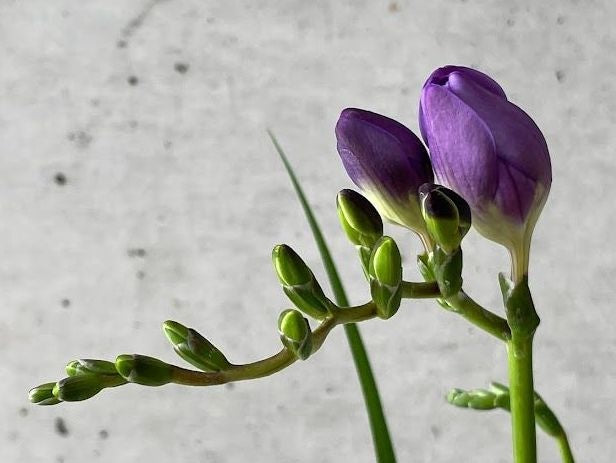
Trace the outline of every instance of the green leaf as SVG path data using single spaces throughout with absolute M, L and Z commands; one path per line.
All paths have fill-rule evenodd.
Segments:
M 377 387 L 370 364 L 358 327 L 354 324 L 348 324 L 344 326 L 361 386 L 370 423 L 377 463 L 392 463 L 396 461 L 394 452 L 382 407 Z M 322 233 L 300 185 L 286 156 L 272 132 L 268 130 L 268 134 L 287 171 L 311 229 L 329 279 L 336 302 L 339 306 L 349 306 L 348 300 L 334 263 Z

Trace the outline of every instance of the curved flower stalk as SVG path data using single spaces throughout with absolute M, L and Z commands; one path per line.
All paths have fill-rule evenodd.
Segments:
M 438 181 L 452 189 L 464 197 L 472 209 L 474 225 L 482 235 L 507 247 L 512 257 L 512 277 L 519 282 L 527 273 L 531 236 L 536 222 L 548 196 L 552 179 L 550 157 L 545 139 L 534 121 L 520 108 L 508 101 L 502 88 L 488 76 L 473 69 L 457 66 L 446 66 L 435 71 L 429 76 L 422 90 L 419 113 L 419 122 L 422 135 L 429 148 L 433 167 Z

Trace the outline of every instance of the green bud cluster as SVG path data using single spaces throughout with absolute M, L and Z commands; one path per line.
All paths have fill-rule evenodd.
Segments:
M 166 336 L 171 343 L 177 355 L 189 363 L 204 371 L 218 371 L 225 370 L 231 367 L 231 363 L 226 358 L 223 353 L 198 332 L 192 328 L 188 328 L 177 322 L 169 320 L 163 323 L 163 329 Z
M 402 289 L 402 269 L 401 256 L 396 243 L 391 237 L 384 236 L 377 241 L 372 251 L 368 271 L 372 298 L 376 306 L 377 315 L 383 319 L 387 319 L 393 316 L 397 311 L 401 303 Z
M 272 258 L 274 266 L 280 282 L 286 295 L 297 308 L 307 315 L 318 320 L 325 318 L 329 312 L 331 303 L 327 298 L 312 272 L 298 254 L 291 247 L 284 245 L 278 245 L 273 249 Z
M 135 354 L 124 354 L 117 357 L 115 362 L 116 370 L 126 381 L 147 386 L 159 386 L 170 383 L 173 379 L 174 373 L 174 367 L 156 358 Z
M 460 407 L 478 410 L 490 410 L 499 408 L 505 410 L 510 411 L 510 393 L 508 387 L 499 383 L 493 382 L 490 386 L 489 390 L 483 389 L 468 390 L 454 389 L 449 392 L 447 399 L 450 404 Z M 563 435 L 564 431 L 559 421 L 553 412 L 547 405 L 540 395 L 534 392 L 534 408 L 536 423 L 544 432 L 553 437 L 559 437 Z
M 282 343 L 301 360 L 307 359 L 312 354 L 312 334 L 308 320 L 298 311 L 294 309 L 290 309 L 282 312 L 279 317 L 278 322 L 278 328 Z

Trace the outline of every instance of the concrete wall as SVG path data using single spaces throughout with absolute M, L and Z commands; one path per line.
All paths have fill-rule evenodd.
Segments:
M 264 131 L 272 127 L 288 152 L 327 235 L 354 303 L 365 301 L 368 293 L 352 248 L 339 231 L 333 202 L 338 189 L 351 186 L 336 155 L 333 128 L 341 108 L 354 105 L 387 114 L 416 129 L 418 93 L 425 78 L 437 66 L 452 63 L 474 66 L 497 78 L 513 99 L 536 119 L 551 147 L 555 184 L 534 238 L 531 284 L 542 321 L 536 340 L 536 384 L 567 427 L 580 462 L 609 462 L 616 451 L 614 296 L 614 179 L 616 36 L 613 31 L 616 3 L 610 0 L 532 1 L 252 1 L 142 0 L 136 1 L 2 0 L 0 4 L 0 330 L 1 462 L 147 462 L 295 462 L 374 461 L 366 415 L 342 330 L 336 330 L 317 356 L 268 379 L 205 389 L 124 387 L 104 392 L 88 402 L 43 408 L 29 405 L 25 397 L 30 386 L 63 377 L 62 366 L 74 357 L 114 358 L 116 354 L 137 352 L 177 361 L 159 327 L 169 317 L 197 328 L 237 362 L 253 361 L 278 350 L 277 314 L 288 306 L 270 266 L 271 246 L 284 241 L 297 248 L 324 282 L 317 253 L 290 184 Z M 442 398 L 450 387 L 482 387 L 490 380 L 506 381 L 506 357 L 503 346 L 430 302 L 407 302 L 392 322 L 371 321 L 361 327 L 371 354 L 400 462 L 510 462 L 509 416 L 501 412 L 481 414 L 449 407 Z M 465 282 L 471 295 L 500 311 L 496 274 L 509 266 L 504 250 L 472 234 L 466 242 Z M 406 274 L 413 278 L 418 241 L 390 227 L 405 252 Z M 540 462 L 559 462 L 555 443 L 539 433 Z

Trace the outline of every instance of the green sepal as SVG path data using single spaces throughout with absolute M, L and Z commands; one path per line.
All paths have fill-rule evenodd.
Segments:
M 424 253 L 417 256 L 417 265 L 420 273 L 426 282 L 432 282 L 436 281 L 436 277 L 432 269 L 432 263 L 431 265 L 429 254 Z M 452 311 L 453 309 L 444 299 L 439 297 L 436 300 L 438 304 L 442 307 L 447 310 Z
M 516 345 L 516 339 L 527 339 L 533 336 L 540 322 L 540 320 L 536 312 L 528 284 L 528 280 L 526 276 L 517 284 L 508 278 L 503 273 L 499 273 L 499 281 L 506 313 L 508 323 L 511 329 L 514 346 Z
M 147 386 L 159 386 L 173 382 L 174 367 L 158 359 L 151 357 L 135 354 L 124 354 L 117 357 L 115 364 L 117 371 L 126 381 Z
M 298 311 L 293 309 L 288 309 L 281 313 L 278 320 L 278 329 L 280 334 L 280 338 L 284 346 L 295 354 L 298 359 L 305 360 L 312 354 L 312 334 L 308 320 Z
M 168 320 L 163 323 L 163 328 L 166 336 L 172 344 L 176 354 L 189 363 L 198 368 L 204 371 L 220 371 L 228 369 L 231 365 L 222 352 L 218 349 L 209 341 L 194 329 L 186 327 L 175 321 Z
M 322 320 L 329 312 L 331 303 L 324 293 L 312 272 L 300 257 L 288 245 L 279 245 L 274 248 L 272 255 L 274 266 L 284 292 L 291 301 L 296 307 L 307 315 L 318 320 Z
M 363 246 L 356 246 L 358 251 L 363 272 L 365 277 L 369 280 L 369 269 L 370 257 L 372 252 L 371 248 Z
M 29 399 L 31 403 L 39 405 L 53 405 L 57 404 L 62 401 L 55 396 L 54 397 L 53 390 L 56 384 L 55 382 L 50 382 L 37 386 L 33 388 L 29 391 Z
M 375 245 L 372 252 L 369 264 L 369 274 L 371 294 L 376 307 L 377 316 L 383 319 L 387 319 L 393 316 L 400 307 L 402 294 L 402 269 L 401 256 L 396 243 L 391 237 L 383 236 Z
M 343 230 L 351 242 L 356 245 L 371 248 L 383 234 L 383 222 L 376 208 L 362 195 L 350 189 L 344 189 L 339 192 L 336 199 L 338 216 Z
M 461 248 L 457 248 L 454 252 L 449 254 L 445 252 L 437 245 L 430 257 L 430 261 L 433 272 L 440 291 L 444 299 L 446 299 L 457 294 L 461 291 L 463 282 L 462 278 L 463 256 Z
M 118 373 L 113 362 L 101 360 L 87 359 L 80 359 L 78 360 L 73 360 L 66 365 L 66 372 L 68 376 L 73 376 L 81 374 L 113 375 L 118 375 Z

